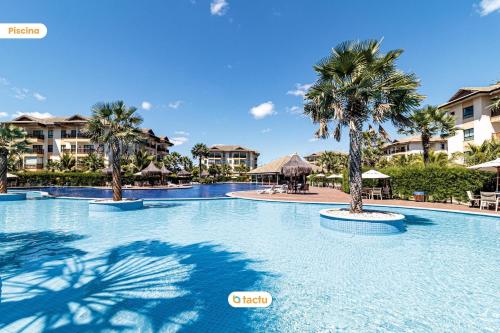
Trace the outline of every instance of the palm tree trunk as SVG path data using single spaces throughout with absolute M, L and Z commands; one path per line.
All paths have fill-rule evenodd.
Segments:
M 423 149 L 423 160 L 425 165 L 427 165 L 429 161 L 430 142 L 430 136 L 427 134 L 423 133 L 421 136 L 422 143 Z
M 200 155 L 199 160 L 199 178 L 201 178 L 202 168 L 202 158 Z
M 7 177 L 8 151 L 5 149 L 1 149 L 0 152 L 0 193 L 7 193 Z
M 350 205 L 350 213 L 360 213 L 363 211 L 362 194 L 362 171 L 361 164 L 362 158 L 361 153 L 362 131 L 362 123 L 359 121 L 355 121 L 354 128 L 350 128 L 349 134 L 350 140 L 349 163 L 349 180 L 351 200 Z
M 120 144 L 117 142 L 113 142 L 111 145 L 111 149 L 112 157 L 111 155 L 112 163 L 112 183 L 113 197 L 113 201 L 122 201 L 122 195 L 121 172 L 121 167 Z

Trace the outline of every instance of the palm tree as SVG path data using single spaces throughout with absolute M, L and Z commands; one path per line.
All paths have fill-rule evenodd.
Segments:
M 410 126 L 400 129 L 399 132 L 410 135 L 420 134 L 421 140 L 422 140 L 424 164 L 429 164 L 430 139 L 434 136 L 440 135 L 443 138 L 455 135 L 457 130 L 455 126 L 455 121 L 452 116 L 447 114 L 447 111 L 434 106 L 429 105 L 425 107 L 417 110 L 409 118 L 411 122 Z
M 131 160 L 132 164 L 133 171 L 136 172 L 140 171 L 147 167 L 150 163 L 150 162 L 154 160 L 154 156 L 150 154 L 146 151 L 142 149 L 140 150 L 136 150 L 132 156 Z
M 415 75 L 401 72 L 396 67 L 396 62 L 403 50 L 395 50 L 382 54 L 380 50 L 381 42 L 372 40 L 362 42 L 356 41 L 345 42 L 340 44 L 332 50 L 332 54 L 319 62 L 314 68 L 319 77 L 315 83 L 306 94 L 305 101 L 304 113 L 312 118 L 313 122 L 319 124 L 319 129 L 316 133 L 316 137 L 327 138 L 330 133 L 329 126 L 332 122 L 334 126 L 333 135 L 336 140 L 341 140 L 341 129 L 346 126 L 349 130 L 350 146 L 349 157 L 349 180 L 351 197 L 350 210 L 353 214 L 362 212 L 362 180 L 361 176 L 362 138 L 363 125 L 368 122 L 378 125 L 380 133 L 385 133 L 380 124 L 386 121 L 391 121 L 396 127 L 409 124 L 407 116 L 419 103 L 422 98 L 416 91 L 419 84 Z
M 82 159 L 82 163 L 86 169 L 92 172 L 94 172 L 100 169 L 104 168 L 104 161 L 103 157 L 99 154 L 95 152 L 90 152 L 89 154 Z
M 193 168 L 193 161 L 187 156 L 181 156 L 179 160 L 179 162 L 182 166 L 183 169 L 187 171 L 191 172 Z
M 485 140 L 482 144 L 478 145 L 472 144 L 468 144 L 468 149 L 462 154 L 464 161 L 466 165 L 473 165 L 483 163 L 500 157 L 500 142 L 494 139 L 490 140 Z
M 60 159 L 58 166 L 60 171 L 71 171 L 75 168 L 76 164 L 76 160 L 75 160 L 74 156 L 68 153 L 63 153 L 63 154 Z
M 174 173 L 178 173 L 181 169 L 180 164 L 180 159 L 183 157 L 177 152 L 173 152 L 166 155 L 163 159 L 163 164 L 166 168 Z
M 372 128 L 374 127 L 369 126 L 368 131 L 364 131 L 362 134 L 362 155 L 362 165 L 370 167 L 374 167 L 379 161 L 383 155 L 383 149 L 384 145 L 387 141 L 387 138 L 384 133 L 383 135 Z
M 142 122 L 142 118 L 135 113 L 137 109 L 134 107 L 127 107 L 122 100 L 111 103 L 98 103 L 92 109 L 92 117 L 88 122 L 85 130 L 93 143 L 102 144 L 108 144 L 110 148 L 110 155 L 112 170 L 112 179 L 113 201 L 122 201 L 121 169 L 121 156 L 122 148 L 132 143 L 140 142 L 143 137 L 138 127 Z
M 347 154 L 337 152 L 329 151 L 325 151 L 319 156 L 318 161 L 319 165 L 327 170 L 327 172 L 339 173 L 340 172 L 347 167 L 348 158 Z
M 7 193 L 7 176 L 9 155 L 19 154 L 27 151 L 28 149 L 27 145 L 29 144 L 26 138 L 27 133 L 22 129 L 9 124 L 2 123 L 4 124 L 0 124 L 0 193 Z
M 194 159 L 198 158 L 199 162 L 199 173 L 201 176 L 202 168 L 202 159 L 208 157 L 209 153 L 209 149 L 205 144 L 201 143 L 198 143 L 192 147 L 191 153 Z

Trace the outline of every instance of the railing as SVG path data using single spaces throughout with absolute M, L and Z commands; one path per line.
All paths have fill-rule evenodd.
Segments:
M 28 133 L 27 136 L 29 138 L 43 139 L 45 138 L 44 134 L 40 134 Z
M 44 154 L 44 149 L 38 148 L 34 149 L 28 149 L 27 152 L 29 154 Z
M 33 165 L 24 165 L 24 169 L 43 169 L 43 164 L 35 164 Z
M 68 153 L 73 154 L 77 153 L 78 154 L 89 154 L 95 152 L 97 152 L 97 149 L 93 148 L 85 148 L 71 149 L 63 148 L 62 151 L 64 153 Z
M 89 138 L 89 135 L 85 133 L 77 133 L 79 134 L 73 133 L 61 133 L 61 138 Z

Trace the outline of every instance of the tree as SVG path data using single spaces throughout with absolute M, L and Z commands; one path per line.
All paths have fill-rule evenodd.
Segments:
M 250 168 L 245 164 L 239 164 L 234 167 L 234 171 L 238 173 L 240 175 L 244 173 L 246 173 L 250 171 Z
M 61 157 L 58 166 L 59 164 L 59 170 L 62 171 L 73 171 L 76 166 L 76 161 L 73 155 L 72 155 L 68 153 L 63 153 L 63 155 Z
M 375 131 L 370 125 L 368 131 L 364 131 L 362 134 L 362 164 L 369 167 L 374 167 L 379 161 L 383 155 L 383 150 L 384 146 L 388 139 L 377 131 Z
M 181 169 L 180 164 L 180 159 L 183 157 L 177 152 L 172 152 L 164 157 L 163 160 L 163 164 L 166 168 L 174 173 L 178 173 Z
M 104 161 L 103 157 L 99 154 L 95 152 L 90 152 L 89 154 L 82 159 L 82 164 L 85 168 L 87 170 L 94 172 L 103 168 L 104 168 Z
M 133 154 L 131 159 L 132 164 L 133 172 L 137 172 L 141 171 L 145 168 L 150 164 L 150 162 L 154 160 L 154 156 L 146 151 L 142 149 L 140 150 L 136 150 Z
M 122 200 L 121 167 L 121 148 L 133 143 L 142 141 L 142 134 L 137 127 L 142 123 L 142 118 L 135 113 L 137 109 L 134 107 L 127 107 L 122 100 L 111 103 L 98 103 L 92 109 L 92 117 L 88 122 L 85 130 L 93 143 L 102 144 L 108 144 L 110 148 L 110 155 L 112 170 L 112 178 L 113 200 L 118 201 Z
M 232 174 L 232 170 L 231 166 L 225 163 L 220 166 L 220 174 L 225 177 L 230 176 L 228 175 Z
M 7 193 L 7 176 L 9 156 L 19 154 L 28 150 L 28 145 L 29 143 L 26 138 L 27 133 L 20 128 L 12 125 L 3 123 L 4 124 L 0 124 L 0 193 Z
M 48 170 L 53 172 L 60 169 L 60 165 L 59 161 L 51 159 L 50 158 L 47 162 L 47 168 Z
M 217 165 L 213 164 L 211 165 L 210 165 L 208 169 L 208 173 L 212 176 L 218 176 L 221 172 L 220 167 Z
M 334 125 L 333 136 L 338 141 L 341 137 L 341 129 L 346 126 L 349 130 L 350 145 L 349 154 L 349 180 L 351 196 L 350 211 L 354 213 L 362 212 L 362 180 L 361 176 L 362 134 L 364 124 L 368 122 L 378 125 L 379 132 L 386 133 L 380 125 L 388 120 L 398 127 L 409 124 L 408 115 L 419 103 L 422 98 L 416 91 L 419 84 L 415 75 L 402 72 L 396 69 L 396 62 L 403 50 L 392 50 L 383 55 L 380 51 L 381 42 L 372 40 L 362 42 L 355 41 L 341 43 L 332 50 L 332 54 L 319 62 L 314 68 L 319 77 L 315 83 L 306 94 L 305 99 L 304 113 L 320 126 L 315 136 L 326 139 L 330 134 L 330 124 Z
M 318 161 L 319 165 L 325 169 L 329 172 L 335 173 L 339 173 L 347 167 L 348 155 L 340 152 L 325 151 L 319 156 Z
M 500 157 L 500 141 L 493 139 L 491 140 L 485 140 L 481 145 L 468 144 L 468 149 L 463 153 L 459 155 L 463 158 L 466 165 L 472 165 L 484 163 L 495 159 Z
M 193 168 L 193 163 L 191 159 L 187 156 L 181 156 L 179 160 L 179 162 L 183 169 L 187 171 L 191 172 Z
M 210 152 L 209 153 L 209 149 L 205 144 L 201 143 L 198 143 L 192 147 L 191 153 L 194 159 L 198 158 L 199 162 L 199 173 L 201 176 L 202 168 L 202 159 L 208 157 Z
M 398 132 L 410 135 L 420 134 L 422 142 L 424 164 L 429 164 L 430 139 L 434 136 L 440 135 L 442 139 L 456 134 L 455 119 L 450 115 L 448 115 L 446 110 L 440 109 L 436 106 L 429 105 L 415 111 L 409 118 L 411 122 L 409 126 L 403 128 Z

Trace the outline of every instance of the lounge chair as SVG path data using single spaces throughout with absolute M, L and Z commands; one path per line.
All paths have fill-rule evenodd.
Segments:
M 269 188 L 257 191 L 258 194 L 272 194 L 276 193 L 276 187 L 278 186 L 274 185 L 270 188 Z
M 371 199 L 375 199 L 375 197 L 379 197 L 381 201 L 383 199 L 382 190 L 382 188 L 374 188 L 373 190 L 372 188 L 371 195 Z
M 479 207 L 480 205 L 481 199 L 480 199 L 481 197 L 477 195 L 473 195 L 472 191 L 466 191 L 469 201 L 469 207 L 473 207 L 475 206 Z
M 496 193 L 494 192 L 480 192 L 480 207 L 481 211 L 485 206 L 487 210 L 488 208 L 489 210 L 490 205 L 495 205 L 495 210 L 498 211 L 499 201 L 498 199 L 497 201 Z
M 288 189 L 288 185 L 284 184 L 282 185 L 276 189 L 275 193 L 287 193 Z

